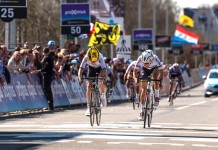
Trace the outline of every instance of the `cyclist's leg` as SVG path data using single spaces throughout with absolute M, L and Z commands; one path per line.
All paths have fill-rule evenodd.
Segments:
M 103 79 L 100 80 L 100 84 L 101 98 L 103 107 L 106 107 L 107 103 L 106 98 L 106 94 L 107 88 L 105 84 Z M 98 69 L 100 70 L 96 70 L 100 73 L 100 77 L 105 77 L 104 74 L 103 70 L 104 71 L 108 71 L 104 69 L 105 70 Z
M 92 81 L 88 81 L 87 86 L 86 97 L 87 105 L 87 109 L 85 115 L 88 116 L 90 115 L 90 107 L 91 95 L 91 91 Z
M 179 77 L 178 75 L 179 85 L 179 93 L 180 93 L 183 86 L 183 82 L 184 84 L 182 75 L 180 75 Z
M 173 83 L 175 83 L 171 80 L 175 78 L 171 77 L 169 89 L 169 95 L 168 102 L 170 102 L 170 98 L 172 95 L 173 87 Z
M 160 83 L 158 81 L 154 81 L 155 96 L 155 105 L 158 106 L 160 97 Z M 158 80 L 161 73 L 161 70 L 155 69 L 154 70 L 152 74 L 152 78 L 156 80 Z
M 140 113 L 138 119 L 139 120 L 143 120 L 144 116 L 144 110 L 143 109 L 146 99 L 145 99 L 147 95 L 146 94 L 147 90 L 146 92 L 147 88 L 147 82 L 141 82 L 141 87 L 140 102 Z

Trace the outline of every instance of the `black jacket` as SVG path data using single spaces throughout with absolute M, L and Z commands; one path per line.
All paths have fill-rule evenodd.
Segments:
M 41 71 L 43 76 L 46 77 L 52 77 L 54 72 L 54 62 L 53 57 L 49 55 L 50 56 L 44 56 L 42 60 L 42 67 Z

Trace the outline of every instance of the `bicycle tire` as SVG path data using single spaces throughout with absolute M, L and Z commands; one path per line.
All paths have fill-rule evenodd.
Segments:
M 150 94 L 147 95 L 146 105 L 144 109 L 144 129 L 146 127 L 146 123 L 148 115 L 149 103 L 150 99 L 148 95 Z
M 133 105 L 133 109 L 135 109 L 135 94 L 133 93 L 131 97 L 131 100 Z
M 169 102 L 169 106 L 172 106 L 173 104 L 173 96 L 168 97 L 170 98 Z
M 90 109 L 90 123 L 92 127 L 94 125 L 95 117 L 95 106 L 96 104 L 95 103 L 96 99 L 95 101 L 96 95 L 96 94 L 94 90 L 91 90 L 91 96 Z
M 92 127 L 94 124 L 95 112 L 94 107 L 92 101 L 90 104 L 90 123 Z
M 100 91 L 98 91 L 99 96 L 98 94 L 97 98 L 98 96 L 96 103 L 95 111 L 96 117 L 96 122 L 99 127 L 101 120 L 101 105 L 100 107 L 101 104 Z
M 152 95 L 152 99 L 149 101 L 151 102 L 149 110 L 150 112 L 148 115 L 148 126 L 150 129 L 152 120 L 153 115 L 154 105 L 154 95 Z
M 101 120 L 101 108 L 96 108 L 96 122 L 99 127 Z

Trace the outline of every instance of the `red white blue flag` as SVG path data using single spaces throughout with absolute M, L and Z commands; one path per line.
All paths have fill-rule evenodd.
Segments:
M 175 32 L 172 40 L 174 41 L 181 42 L 189 44 L 197 44 L 198 42 L 199 36 L 196 34 L 188 31 L 181 27 L 182 26 L 177 25 L 176 30 Z

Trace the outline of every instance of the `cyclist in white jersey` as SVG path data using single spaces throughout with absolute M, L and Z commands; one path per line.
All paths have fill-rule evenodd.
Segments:
M 81 87 L 84 83 L 81 79 L 83 71 L 86 70 L 86 66 L 88 66 L 88 77 L 95 77 L 97 72 L 101 78 L 102 77 L 107 78 L 107 73 L 106 66 L 105 64 L 103 55 L 100 53 L 96 47 L 90 47 L 87 52 L 80 65 L 80 67 L 78 73 L 78 78 L 81 85 Z M 88 81 L 87 86 L 86 98 L 87 102 L 87 110 L 85 114 L 87 116 L 91 115 L 90 114 L 89 106 L 91 97 L 91 93 L 92 81 Z M 100 88 L 102 95 L 101 94 L 102 102 L 103 107 L 106 107 L 106 94 L 105 96 L 106 91 L 106 87 L 103 80 L 100 80 Z
M 130 95 L 132 95 L 132 92 L 130 86 L 130 79 L 133 78 L 133 73 L 135 66 L 137 62 L 138 61 L 132 61 L 127 68 L 127 69 L 124 75 L 124 81 L 126 81 L 125 83 L 127 87 L 129 94 Z M 136 91 L 136 99 L 139 95 L 140 87 L 138 83 L 136 85 L 135 83 Z M 140 77 L 140 75 L 142 67 L 141 66 L 138 68 L 137 77 Z
M 158 79 L 162 81 L 163 78 L 163 70 L 165 67 L 160 61 L 158 57 L 158 56 L 155 55 L 152 50 L 145 50 L 138 58 L 133 72 L 133 76 L 136 84 L 138 82 L 137 79 L 137 73 L 139 65 L 140 64 L 142 64 L 143 67 L 142 68 L 143 72 L 142 79 L 146 79 L 148 76 L 152 75 L 153 80 L 154 79 Z M 147 83 L 148 82 L 141 82 L 141 91 L 140 98 L 141 110 L 140 114 L 138 118 L 140 120 L 142 120 L 144 113 L 143 115 L 143 110 L 142 108 L 146 100 L 145 97 L 146 97 Z M 161 85 L 162 82 L 161 83 L 157 82 L 154 82 L 155 94 L 155 101 L 154 105 L 158 106 L 159 102 L 159 98 L 160 96 L 159 92 Z

